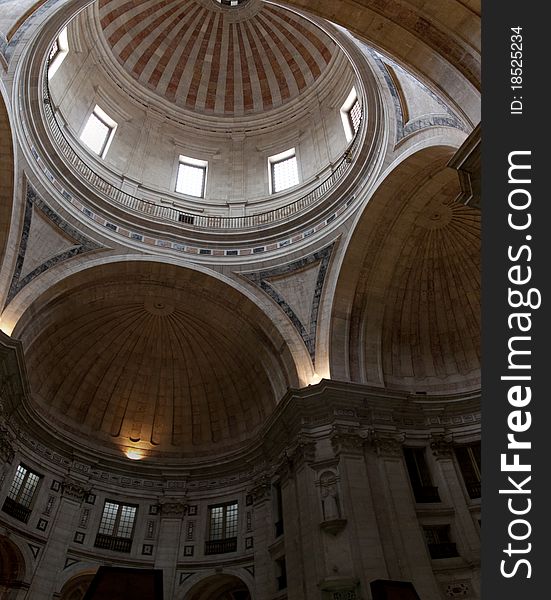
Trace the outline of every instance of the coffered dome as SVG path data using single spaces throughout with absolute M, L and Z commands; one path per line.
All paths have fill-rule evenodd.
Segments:
M 338 49 L 330 37 L 310 21 L 284 8 L 255 0 L 250 0 L 242 6 L 230 7 L 219 5 L 212 0 L 169 0 L 162 2 L 147 0 L 99 0 L 99 15 L 102 31 L 106 41 L 116 59 L 129 74 L 148 89 L 179 107 L 202 113 L 223 116 L 241 116 L 254 113 L 262 113 L 288 103 L 310 87 L 324 72 Z

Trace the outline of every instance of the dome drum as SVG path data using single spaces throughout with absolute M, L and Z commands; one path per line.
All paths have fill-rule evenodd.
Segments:
M 61 149 L 77 175 L 74 185 L 88 188 L 84 195 L 92 199 L 93 204 L 106 202 L 104 214 L 111 212 L 134 220 L 145 228 L 164 222 L 174 223 L 175 230 L 199 239 L 211 232 L 217 239 L 260 227 L 278 230 L 292 217 L 303 218 L 315 206 L 330 206 L 325 199 L 328 194 L 343 197 L 342 186 L 345 180 L 363 170 L 366 159 L 373 162 L 374 147 L 365 155 L 363 139 L 374 134 L 373 125 L 379 122 L 376 87 L 368 96 L 364 91 L 364 85 L 355 75 L 343 52 L 338 50 L 338 61 L 322 79 L 334 80 L 331 84 L 323 83 L 323 108 L 310 88 L 305 93 L 312 98 L 300 102 L 302 118 L 297 120 L 296 106 L 291 107 L 296 115 L 288 125 L 283 125 L 279 116 L 271 127 L 269 113 L 251 122 L 252 128 L 249 132 L 233 118 L 234 133 L 210 132 L 204 117 L 191 113 L 176 127 L 173 122 L 159 119 L 154 108 L 146 111 L 113 85 L 113 75 L 107 75 L 100 63 L 79 64 L 87 54 L 82 52 L 70 54 L 49 82 L 52 104 L 45 107 L 47 121 L 51 106 L 53 111 L 49 117 L 53 144 Z M 82 92 L 98 69 L 102 74 L 103 85 L 83 95 L 113 107 L 117 128 L 104 161 L 81 148 L 78 138 L 90 104 L 79 105 L 79 93 L 64 89 L 69 72 L 76 72 L 76 77 L 69 77 L 71 85 Z M 178 175 L 178 157 L 193 155 L 207 164 L 205 198 L 178 195 L 174 191 Z M 282 193 L 270 194 L 270 157 L 289 147 L 294 148 L 298 162 L 300 185 Z M 358 88 L 365 115 L 353 148 L 360 147 L 359 154 L 350 153 L 343 129 L 340 108 L 353 86 Z M 79 18 L 79 28 L 89 27 L 94 18 L 85 11 Z M 190 125 L 194 119 L 208 129 L 199 137 Z M 148 183 L 143 168 L 154 169 L 156 180 Z M 119 162 L 122 156 L 129 156 L 132 164 Z M 364 64 L 362 76 L 372 77 Z M 69 112 L 63 108 L 65 102 L 72 103 Z M 69 43 L 76 34 L 69 29 Z M 150 152 L 159 152 L 159 157 L 150 156 Z M 127 86 L 130 91 L 137 81 Z

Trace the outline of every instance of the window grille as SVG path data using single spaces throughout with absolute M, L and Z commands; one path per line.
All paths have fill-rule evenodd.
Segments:
M 41 476 L 22 465 L 18 465 L 2 509 L 6 513 L 21 521 L 26 523 L 31 513 L 32 503 L 40 481 Z
M 130 552 L 134 526 L 137 510 L 137 506 L 120 504 L 106 499 L 98 532 L 96 537 L 95 546 L 101 548 L 124 552 Z
M 208 538 L 205 548 L 205 554 L 214 554 L 232 552 L 237 549 L 238 519 L 238 503 L 231 503 L 209 507 L 208 516 Z
M 51 79 L 67 55 L 69 50 L 67 31 L 66 26 L 54 41 L 52 44 L 48 57 L 48 78 Z
M 298 168 L 298 164 L 294 148 L 269 158 L 271 174 L 271 183 L 272 193 L 276 193 L 292 187 L 299 183 Z
M 348 116 L 351 127 L 354 134 L 358 131 L 361 119 L 362 114 L 361 109 L 361 105 L 356 97 L 352 106 L 348 112 Z

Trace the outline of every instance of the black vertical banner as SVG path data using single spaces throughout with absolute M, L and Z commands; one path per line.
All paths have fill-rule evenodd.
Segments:
M 483 71 L 482 108 L 483 305 L 483 489 L 482 516 L 482 598 L 490 600 L 550 598 L 551 562 L 551 441 L 550 416 L 551 347 L 547 322 L 551 300 L 551 237 L 547 216 L 550 204 L 551 152 L 549 145 L 549 97 L 547 91 L 551 33 L 543 3 L 505 0 L 487 0 L 483 5 L 482 67 Z

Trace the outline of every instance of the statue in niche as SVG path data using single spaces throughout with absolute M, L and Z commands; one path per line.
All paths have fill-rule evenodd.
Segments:
M 320 476 L 320 491 L 324 521 L 329 521 L 339 519 L 341 518 L 340 504 L 338 492 L 336 475 L 333 472 L 327 471 Z

